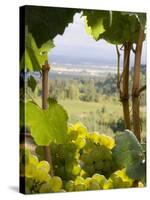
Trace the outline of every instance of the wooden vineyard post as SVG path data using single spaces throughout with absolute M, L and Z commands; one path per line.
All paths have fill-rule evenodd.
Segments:
M 133 79 L 132 96 L 132 100 L 133 118 L 133 129 L 136 136 L 140 143 L 141 139 L 141 132 L 140 115 L 140 101 L 139 97 L 140 91 L 140 81 L 141 63 L 141 59 L 142 47 L 144 36 L 144 30 L 140 29 L 138 40 L 136 44 L 135 60 L 134 65 L 134 74 Z
M 130 116 L 129 107 L 129 65 L 130 57 L 131 43 L 129 42 L 125 42 L 124 47 L 124 54 L 123 67 L 123 71 L 119 81 L 118 86 L 120 94 L 120 101 L 122 102 L 123 112 L 125 127 L 125 129 L 127 129 L 131 130 Z
M 50 68 L 50 67 L 48 63 L 48 61 L 46 61 L 44 65 L 42 67 L 42 107 L 43 109 L 47 109 L 48 105 L 48 101 L 47 103 L 48 97 L 48 75 Z M 52 177 L 54 175 L 53 166 L 51 152 L 50 146 L 46 146 L 44 147 L 45 157 L 46 161 L 49 162 L 51 169 L 51 173 Z

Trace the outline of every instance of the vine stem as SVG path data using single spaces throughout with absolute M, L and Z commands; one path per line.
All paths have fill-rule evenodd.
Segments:
M 47 98 L 48 100 L 48 75 L 50 68 L 49 63 L 48 65 L 48 61 L 46 61 L 44 65 L 42 67 L 42 107 L 44 110 L 47 109 L 48 105 Z M 52 159 L 51 149 L 50 146 L 44 146 L 45 158 L 49 163 L 51 167 L 51 174 L 53 177 L 54 173 Z

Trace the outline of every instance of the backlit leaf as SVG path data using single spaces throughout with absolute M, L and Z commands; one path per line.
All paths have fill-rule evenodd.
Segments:
M 61 105 L 60 105 L 55 101 L 51 102 L 49 102 L 49 106 L 48 109 L 44 110 L 39 107 L 32 102 L 28 102 L 27 101 L 25 111 L 26 109 L 26 125 L 30 126 L 31 134 L 38 145 L 48 146 L 51 142 L 61 143 L 65 141 L 67 132 L 67 123 L 68 117 L 66 112 Z

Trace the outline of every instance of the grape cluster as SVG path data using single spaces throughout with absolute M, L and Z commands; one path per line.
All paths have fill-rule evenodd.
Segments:
M 74 125 L 70 125 L 68 129 L 67 139 L 66 143 L 62 144 L 57 144 L 53 143 L 52 142 L 51 147 L 53 162 L 55 173 L 56 174 L 61 177 L 65 180 L 75 179 L 77 175 L 78 176 L 79 176 L 81 172 L 81 167 L 79 157 L 80 159 L 80 151 L 84 146 L 86 144 L 86 140 L 87 130 L 84 126 L 79 123 L 78 123 Z
M 95 174 L 91 177 L 84 178 L 80 176 L 77 176 L 75 180 L 74 181 L 72 180 L 68 181 L 65 185 L 65 186 L 66 191 L 70 191 L 68 192 L 75 191 L 79 191 L 94 190 L 98 190 L 103 189 L 103 186 L 106 181 L 107 183 L 107 179 L 102 175 L 98 174 Z
M 50 145 L 52 156 L 52 160 L 55 176 L 52 177 L 50 174 L 51 168 L 48 162 L 44 160 L 44 156 L 43 147 L 37 146 L 36 154 L 32 154 L 28 149 L 22 149 L 20 156 L 20 175 L 25 177 L 25 193 L 29 194 L 36 193 L 63 192 L 94 190 L 99 190 L 115 188 L 128 188 L 133 186 L 134 180 L 130 179 L 126 174 L 126 169 L 118 169 L 112 157 L 112 150 L 115 145 L 115 140 L 111 137 L 104 134 L 100 134 L 96 132 L 92 133 L 89 133 L 86 128 L 81 123 L 77 123 L 69 126 L 68 129 L 66 142 L 62 144 L 51 143 Z M 143 187 L 143 185 L 140 181 L 139 187 Z
M 76 145 L 70 142 L 71 143 L 63 144 L 58 144 L 60 145 L 53 144 L 51 145 L 51 149 L 53 161 L 53 163 L 55 174 L 56 174 L 61 177 L 65 180 L 68 180 L 73 179 L 80 173 L 81 169 L 81 168 L 78 162 L 79 156 L 80 156 L 79 151 L 76 146 Z
M 31 152 L 27 149 L 26 148 L 24 155 L 25 153 L 25 160 L 24 175 L 23 173 L 20 175 L 25 176 L 25 192 L 26 194 L 39 193 L 58 192 L 59 192 L 63 189 L 62 188 L 63 183 L 61 178 L 57 176 L 55 176 L 51 177 L 49 173 L 50 171 L 50 166 L 48 162 L 44 160 L 43 161 L 39 161 L 37 157 L 37 156 L 34 155 L 30 153 Z
M 118 170 L 113 173 L 105 183 L 103 187 L 103 189 L 110 189 L 115 188 L 113 189 L 120 188 L 128 188 L 132 187 L 133 183 L 133 180 L 126 175 L 126 170 L 124 169 L 120 170 Z
M 80 159 L 82 162 L 82 167 L 85 171 L 90 176 L 95 173 L 97 173 L 105 175 L 107 177 L 109 177 L 116 169 L 115 163 L 113 162 L 112 161 L 112 154 L 111 150 L 115 144 L 113 138 L 110 137 L 103 134 L 94 133 L 92 134 L 88 134 L 86 141 L 86 143 L 83 149 L 81 154 Z

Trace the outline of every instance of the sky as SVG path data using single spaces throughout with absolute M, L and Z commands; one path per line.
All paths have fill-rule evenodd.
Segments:
M 49 54 L 49 61 L 52 62 L 57 62 L 57 60 L 59 60 L 63 62 L 67 63 L 67 59 L 69 63 L 74 60 L 77 61 L 81 61 L 85 63 L 95 63 L 95 61 L 101 65 L 105 64 L 112 65 L 116 64 L 117 58 L 115 45 L 110 44 L 104 40 L 95 41 L 93 38 L 86 33 L 84 25 L 84 20 L 83 16 L 81 19 L 79 12 L 74 17 L 73 22 L 68 25 L 65 30 L 63 35 L 58 35 L 54 38 L 54 42 L 55 46 L 51 51 Z M 146 64 L 146 43 L 145 41 L 143 45 L 142 56 L 142 64 Z M 133 65 L 134 62 L 133 53 L 131 53 L 131 64 L 129 65 Z M 123 55 L 121 55 L 122 59 Z

